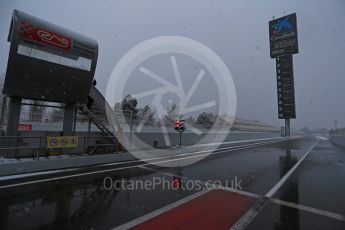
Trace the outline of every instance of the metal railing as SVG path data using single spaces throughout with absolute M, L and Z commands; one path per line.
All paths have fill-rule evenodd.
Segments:
M 38 160 L 41 156 L 58 155 L 87 155 L 94 154 L 99 152 L 106 153 L 116 153 L 117 146 L 118 146 L 117 142 L 114 143 L 115 136 L 78 136 L 78 146 L 71 148 L 47 148 L 47 136 L 0 136 L 0 157 L 5 158 L 34 158 Z

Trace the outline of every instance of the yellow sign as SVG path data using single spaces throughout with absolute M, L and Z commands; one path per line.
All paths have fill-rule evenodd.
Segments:
M 78 136 L 47 136 L 47 148 L 74 148 L 78 146 L 79 141 Z

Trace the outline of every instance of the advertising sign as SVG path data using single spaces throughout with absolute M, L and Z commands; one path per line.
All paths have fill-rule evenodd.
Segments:
M 271 58 L 275 58 L 284 55 L 290 54 L 294 54 L 298 53 L 298 41 L 297 26 L 297 22 L 296 13 L 295 13 L 270 21 L 269 24 L 270 50 L 270 54 Z

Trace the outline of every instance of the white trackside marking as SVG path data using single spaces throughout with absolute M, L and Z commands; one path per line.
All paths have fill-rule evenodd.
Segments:
M 178 155 L 174 154 L 175 155 L 169 155 L 165 156 L 148 158 L 142 160 L 135 160 L 120 162 L 108 163 L 100 165 L 95 165 L 98 167 L 102 167 L 120 165 L 135 163 L 144 162 L 143 160 L 147 162 L 161 159 L 165 159 L 178 156 L 182 156 L 194 154 L 203 153 L 212 151 L 211 148 L 210 150 L 206 150 L 193 152 L 182 153 Z M 5 181 L 11 179 L 15 179 L 22 178 L 39 175 L 46 175 L 54 173 L 62 172 L 66 172 L 78 170 L 80 168 L 74 168 L 70 169 L 52 170 L 48 171 L 19 174 L 6 176 L 2 176 L 0 177 L 0 181 Z M 239 141 L 225 142 L 223 144 L 237 143 L 248 142 L 258 141 L 265 140 L 273 140 L 278 139 L 282 140 L 284 138 L 280 137 L 274 137 L 276 138 L 256 139 L 252 139 Z M 232 149 L 237 148 L 243 146 L 249 146 L 254 144 L 248 144 L 246 145 L 240 145 L 221 148 L 215 149 L 213 149 L 214 151 L 226 149 Z M 202 146 L 208 146 L 217 145 L 220 143 L 210 143 L 206 144 L 202 144 Z M 253 143 L 256 144 L 264 143 L 266 142 L 261 142 L 259 143 Z M 188 146 L 185 148 L 190 148 L 193 146 Z M 153 151 L 161 151 L 159 150 L 150 150 Z
M 53 170 L 49 171 L 37 172 L 21 174 L 14 175 L 2 176 L 0 177 L 0 181 L 3 181 L 16 179 L 28 177 L 33 176 L 48 175 L 54 173 L 68 172 L 75 171 L 79 170 L 81 168 L 73 168 L 71 169 Z
M 290 202 L 277 199 L 273 198 L 270 198 L 269 201 L 281 205 L 294 208 L 300 210 L 312 213 L 319 215 L 328 217 L 334 219 L 342 221 L 345 221 L 345 217 L 344 215 L 328 211 L 307 206 Z
M 180 157 L 177 155 L 178 158 L 169 160 L 159 161 L 150 163 L 146 163 L 138 165 L 132 166 L 121 167 L 114 169 L 101 170 L 92 172 L 82 173 L 70 175 L 51 178 L 37 180 L 8 185 L 0 186 L 0 189 L 2 189 L 26 185 L 38 183 L 51 181 L 56 180 L 66 179 L 76 177 L 98 174 L 107 172 L 123 170 L 127 169 L 134 168 L 141 166 L 152 165 L 152 163 L 158 164 L 187 159 L 192 158 L 194 158 L 206 155 L 212 155 L 225 152 L 228 151 L 232 151 L 250 148 L 257 146 L 280 142 L 278 141 L 273 141 L 269 142 L 259 142 L 261 143 L 247 145 L 243 147 L 242 146 L 235 148 L 231 147 L 227 149 L 221 149 L 221 151 L 213 152 L 214 150 L 203 151 L 203 152 L 207 152 L 202 154 L 191 153 L 182 155 L 191 155 L 193 156 Z
M 319 140 L 317 140 L 312 146 L 300 159 L 283 177 L 280 181 L 269 190 L 269 192 L 267 192 L 265 196 L 269 198 L 273 196 L 277 191 L 286 181 L 297 168 L 307 156 L 315 147 L 319 142 Z
M 250 217 L 247 215 L 246 218 L 242 218 L 237 222 L 230 228 L 231 230 L 238 229 L 244 229 L 250 222 L 259 212 L 263 208 L 267 202 L 271 202 L 279 205 L 288 207 L 330 218 L 342 221 L 345 221 L 345 216 L 341 214 L 328 211 L 308 206 L 282 200 L 274 198 L 269 198 L 253 193 L 217 185 L 215 188 L 208 186 L 205 182 L 197 180 L 207 188 L 207 190 L 200 190 L 199 192 L 156 210 L 150 213 L 144 215 L 138 218 L 132 220 L 122 225 L 113 228 L 113 230 L 128 229 L 138 225 L 146 221 L 156 217 L 171 210 L 172 209 L 179 206 L 200 196 L 205 194 L 210 191 L 215 189 L 219 189 L 258 199 L 258 203 L 248 210 L 249 211 L 245 214 L 250 214 Z M 193 180 L 184 176 L 179 175 L 150 168 L 143 166 L 138 166 L 138 167 L 168 176 L 175 176 L 183 178 L 186 180 L 194 181 Z
M 122 225 L 113 228 L 113 230 L 117 230 L 128 229 L 133 227 L 144 222 L 157 216 L 168 211 L 181 205 L 198 197 L 203 195 L 207 193 L 212 190 L 205 189 L 184 198 L 173 203 L 156 210 L 143 216 L 128 222 Z
M 325 137 L 321 136 L 316 136 L 317 138 L 321 140 L 325 141 L 329 140 Z

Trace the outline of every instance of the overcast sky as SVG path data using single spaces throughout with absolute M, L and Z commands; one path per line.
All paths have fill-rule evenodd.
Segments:
M 113 68 L 123 55 L 135 45 L 150 38 L 165 35 L 185 36 L 197 40 L 214 50 L 223 60 L 233 75 L 237 92 L 237 117 L 263 121 L 278 126 L 284 122 L 277 119 L 277 107 L 275 61 L 269 57 L 268 21 L 275 17 L 280 17 L 293 12 L 297 13 L 300 53 L 293 56 L 294 66 L 297 119 L 291 122 L 293 127 L 330 128 L 334 126 L 334 120 L 338 120 L 338 126 L 345 126 L 345 25 L 345 0 L 293 0 L 287 1 L 271 0 L 267 1 L 247 0 L 215 0 L 211 1 L 197 0 L 136 0 L 108 1 L 62 0 L 58 1 L 40 0 L 1 0 L 0 5 L 0 73 L 6 70 L 9 43 L 6 41 L 12 12 L 15 8 L 96 39 L 99 45 L 99 56 L 96 73 L 99 89 L 104 93 L 107 81 Z

